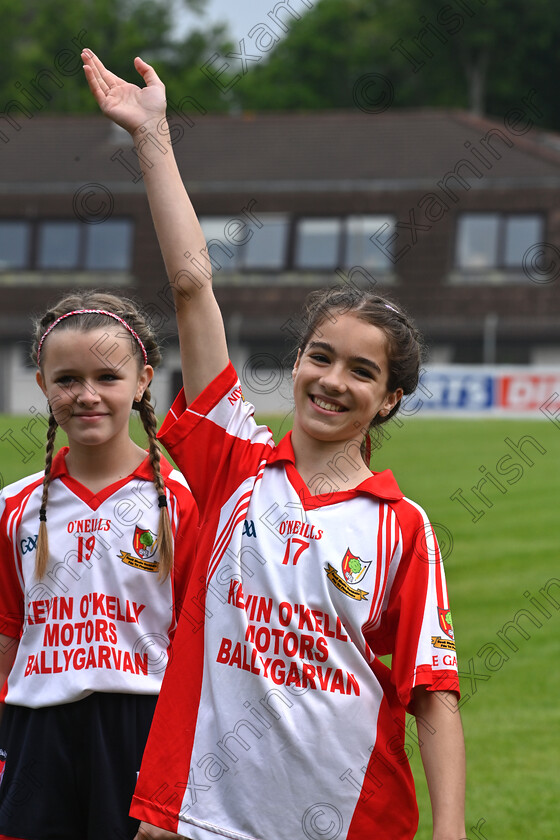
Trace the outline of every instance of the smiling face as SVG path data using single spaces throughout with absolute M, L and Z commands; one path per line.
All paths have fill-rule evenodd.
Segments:
M 137 352 L 132 349 L 130 338 L 116 325 L 87 331 L 68 329 L 56 329 L 47 337 L 41 356 L 41 370 L 37 372 L 37 381 L 48 400 L 57 423 L 67 434 L 70 446 L 96 446 L 113 443 L 118 446 L 129 437 L 128 428 L 132 403 L 141 399 L 153 376 L 153 368 L 139 364 Z
M 307 436 L 315 440 L 332 442 L 361 441 L 377 413 L 388 414 L 404 394 L 400 388 L 393 392 L 387 390 L 389 367 L 386 336 L 383 330 L 360 319 L 355 312 L 339 314 L 334 313 L 334 321 L 325 319 L 299 354 L 292 372 L 295 404 L 294 433 L 297 440 Z

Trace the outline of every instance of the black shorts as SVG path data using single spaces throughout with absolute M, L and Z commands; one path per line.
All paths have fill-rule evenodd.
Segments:
M 0 835 L 35 840 L 133 840 L 139 823 L 128 816 L 143 752 L 157 700 L 153 695 L 94 693 L 79 702 L 37 709 L 5 705 L 0 730 L 0 750 L 6 753 L 4 774 L 0 786 Z

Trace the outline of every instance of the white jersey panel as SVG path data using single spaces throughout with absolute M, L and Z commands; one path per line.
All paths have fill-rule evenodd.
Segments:
M 1 559 L 14 564 L 20 591 L 10 593 L 12 602 L 18 597 L 24 603 L 22 630 L 16 658 L 8 679 L 5 702 L 34 708 L 78 700 L 94 691 L 158 694 L 167 661 L 171 634 L 175 626 L 173 574 L 162 582 L 158 579 L 159 559 L 157 541 L 159 511 L 154 483 L 135 476 L 93 508 L 58 477 L 50 483 L 48 507 L 49 560 L 45 576 L 37 581 L 34 572 L 42 483 L 28 495 L 21 492 L 26 482 L 19 482 L 4 489 L 5 509 L 1 521 L 3 547 L 12 546 L 12 556 Z M 174 533 L 181 514 L 175 495 L 168 493 L 168 505 Z M 189 496 L 183 476 L 174 470 L 168 477 Z M 183 505 L 183 516 L 190 511 Z
M 192 784 L 187 787 L 180 814 L 203 826 L 212 788 L 217 787 L 221 812 L 210 807 L 217 824 L 228 825 L 228 804 L 234 796 L 241 813 L 255 809 L 255 791 L 281 788 L 292 804 L 287 813 L 284 800 L 268 798 L 258 818 L 264 837 L 273 836 L 280 821 L 287 837 L 301 832 L 301 817 L 310 802 L 336 801 L 345 823 L 349 822 L 359 793 L 343 776 L 366 765 L 375 742 L 377 715 L 383 694 L 365 655 L 367 646 L 361 631 L 381 593 L 374 590 L 379 565 L 376 558 L 377 504 L 366 497 L 305 512 L 281 465 L 266 470 L 262 479 L 256 482 L 245 516 L 237 524 L 209 579 L 214 597 L 226 602 L 207 619 L 203 685 L 192 759 Z M 341 569 L 349 551 L 367 569 L 356 584 L 348 584 Z M 282 756 L 293 742 L 299 743 L 297 775 Z M 370 742 L 364 741 L 363 730 L 370 731 Z
M 413 838 L 418 820 L 412 782 L 404 749 L 405 712 L 417 684 L 431 685 L 434 679 L 431 638 L 438 629 L 438 586 L 444 586 L 442 570 L 431 570 L 422 552 L 425 514 L 403 497 L 390 472 L 374 475 L 357 488 L 322 499 L 310 495 L 296 471 L 289 437 L 272 449 L 268 430 L 254 425 L 252 407 L 242 401 L 239 385 L 230 367 L 186 411 L 180 400 L 163 428 L 163 441 L 189 480 L 203 517 L 197 562 L 196 591 L 177 633 L 174 658 L 167 673 L 144 758 L 131 813 L 194 840 L 217 837 L 260 840 L 305 840 L 323 830 L 342 840 Z M 457 690 L 456 668 L 448 668 L 441 688 Z M 385 653 L 393 656 L 392 671 L 379 660 Z

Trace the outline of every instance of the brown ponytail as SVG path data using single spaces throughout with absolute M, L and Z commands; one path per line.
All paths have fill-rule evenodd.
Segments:
M 35 564 L 35 577 L 40 580 L 45 574 L 47 566 L 49 550 L 48 545 L 48 535 L 46 521 L 46 513 L 51 470 L 54 450 L 54 445 L 58 424 L 51 412 L 49 416 L 49 422 L 47 434 L 47 442 L 45 460 L 45 472 L 43 481 L 38 534 Z
M 169 576 L 173 562 L 173 538 L 165 491 L 165 487 L 160 467 L 161 461 L 161 450 L 156 438 L 157 428 L 157 420 L 151 400 L 150 390 L 147 388 L 138 406 L 138 410 L 149 441 L 149 456 L 154 476 L 153 481 L 157 493 L 160 510 L 158 533 L 158 545 L 160 561 L 159 577 L 162 582 Z

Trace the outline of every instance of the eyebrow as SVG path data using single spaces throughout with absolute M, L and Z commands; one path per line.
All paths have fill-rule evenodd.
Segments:
M 53 368 L 52 376 L 55 377 L 65 375 L 73 376 L 79 378 L 84 378 L 82 372 L 75 368 L 68 366 L 62 366 Z M 109 374 L 109 373 L 113 375 L 119 371 L 119 367 L 105 367 L 96 369 L 91 372 L 95 376 Z
M 382 374 L 381 367 L 374 361 L 365 357 L 355 356 L 350 357 L 350 362 L 368 367 L 374 370 L 379 374 Z M 322 341 L 311 341 L 308 346 L 309 349 L 323 349 L 335 355 L 335 349 L 330 343 Z

